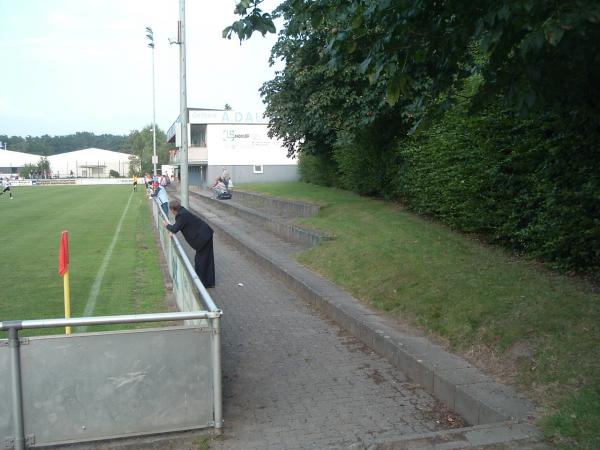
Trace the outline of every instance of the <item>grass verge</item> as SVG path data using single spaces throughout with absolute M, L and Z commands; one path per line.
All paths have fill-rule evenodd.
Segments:
M 63 280 L 58 274 L 58 254 L 61 230 L 69 230 L 71 303 L 71 317 L 81 317 L 92 298 L 97 294 L 93 316 L 165 311 L 165 290 L 146 197 L 142 190 L 132 194 L 130 186 L 52 186 L 48 187 L 18 187 L 13 189 L 13 200 L 0 196 L 0 212 L 4 218 L 0 243 L 3 252 L 0 262 L 0 290 L 2 297 L 0 304 L 0 320 L 20 320 L 64 317 Z M 23 331 L 23 335 L 41 335 L 64 332 L 60 330 L 40 329 Z M 88 331 L 101 331 L 112 327 L 90 327 Z M 95 295 L 94 283 L 99 287 Z M 131 325 L 132 328 L 148 325 Z M 103 261 L 107 262 L 102 272 Z M 121 227 L 116 230 L 122 218 Z
M 570 448 L 600 448 L 600 415 L 598 383 L 600 372 L 600 296 L 588 282 L 548 271 L 538 264 L 513 256 L 502 250 L 490 247 L 408 212 L 398 205 L 363 197 L 344 191 L 301 183 L 277 183 L 236 186 L 241 189 L 281 197 L 318 203 L 323 207 L 317 217 L 297 220 L 300 224 L 320 230 L 336 239 L 326 241 L 298 256 L 299 261 L 381 311 L 417 325 L 443 339 L 452 350 L 482 357 L 477 363 L 510 382 L 546 409 L 541 423 L 547 436 L 557 442 L 567 442 Z

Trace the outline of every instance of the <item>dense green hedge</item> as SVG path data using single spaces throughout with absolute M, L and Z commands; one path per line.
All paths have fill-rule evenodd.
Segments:
M 600 267 L 600 148 L 600 131 L 590 123 L 576 117 L 564 116 L 547 112 L 527 120 L 515 119 L 513 115 L 497 107 L 469 116 L 465 106 L 458 105 L 421 136 L 400 143 L 398 149 L 403 162 L 393 183 L 395 194 L 416 211 L 436 217 L 453 227 L 462 231 L 479 233 L 494 241 L 551 262 L 556 268 L 595 271 Z
M 390 182 L 394 177 L 399 161 L 394 139 L 390 132 L 375 124 L 372 128 L 353 134 L 341 133 L 333 149 L 333 156 L 338 168 L 338 176 L 337 185 L 342 188 L 354 191 L 362 195 L 382 197 L 389 197 L 390 192 L 389 187 Z
M 547 261 L 555 268 L 596 273 L 600 267 L 600 132 L 598 125 L 579 117 L 546 112 L 529 119 L 520 119 L 496 105 L 476 114 L 470 114 L 465 105 L 459 104 L 417 137 L 392 140 L 379 130 L 367 130 L 352 136 L 343 134 L 334 147 L 333 156 L 301 156 L 300 168 L 303 179 L 314 183 L 339 186 L 363 194 L 398 199 L 420 214 L 432 216 L 458 230 L 479 235 L 491 241 Z M 395 146 L 385 145 L 386 141 L 395 142 Z
M 301 179 L 306 182 L 326 186 L 337 186 L 338 171 L 336 163 L 328 155 L 323 153 L 319 154 L 315 154 L 304 152 L 300 154 L 299 161 L 299 170 Z

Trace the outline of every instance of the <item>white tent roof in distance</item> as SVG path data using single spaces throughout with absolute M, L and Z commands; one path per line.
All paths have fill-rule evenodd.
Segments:
M 103 161 L 107 162 L 112 161 L 114 162 L 119 161 L 128 161 L 131 154 L 95 148 L 89 148 L 85 149 L 79 150 L 49 156 L 48 159 L 51 164 L 56 163 L 61 163 L 65 161 Z
M 37 164 L 42 156 L 33 154 L 28 153 L 18 152 L 7 150 L 0 150 L 0 167 L 22 167 L 28 164 Z
M 51 162 L 60 162 L 68 160 L 97 161 L 127 161 L 131 155 L 130 154 L 95 148 L 89 148 L 80 150 L 53 155 L 46 157 Z M 21 152 L 17 152 L 8 150 L 0 150 L 0 167 L 21 167 L 27 164 L 37 164 L 42 156 L 40 155 Z

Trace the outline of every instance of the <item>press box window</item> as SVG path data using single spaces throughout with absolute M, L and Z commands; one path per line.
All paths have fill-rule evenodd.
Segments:
M 206 136 L 207 124 L 191 124 L 191 132 L 190 130 L 191 138 L 191 146 L 196 147 L 206 147 Z
M 253 172 L 256 173 L 263 173 L 263 166 L 261 165 L 254 165 L 253 168 Z

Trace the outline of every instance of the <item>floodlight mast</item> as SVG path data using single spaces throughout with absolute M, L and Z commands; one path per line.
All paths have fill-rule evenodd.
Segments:
M 180 19 L 178 25 L 178 38 L 180 62 L 180 124 L 181 132 L 180 163 L 180 198 L 182 206 L 189 209 L 189 185 L 188 162 L 188 116 L 187 99 L 186 76 L 186 59 L 185 36 L 185 0 L 179 0 L 180 12 Z
M 155 48 L 153 36 L 153 31 L 151 27 L 146 27 L 146 36 L 149 40 L 148 47 L 152 48 L 152 91 L 153 113 L 153 123 L 152 127 L 153 137 L 153 155 L 152 159 L 153 167 L 153 174 L 155 178 L 157 175 L 157 167 L 156 144 L 156 134 L 155 111 L 155 59 L 154 52 Z

